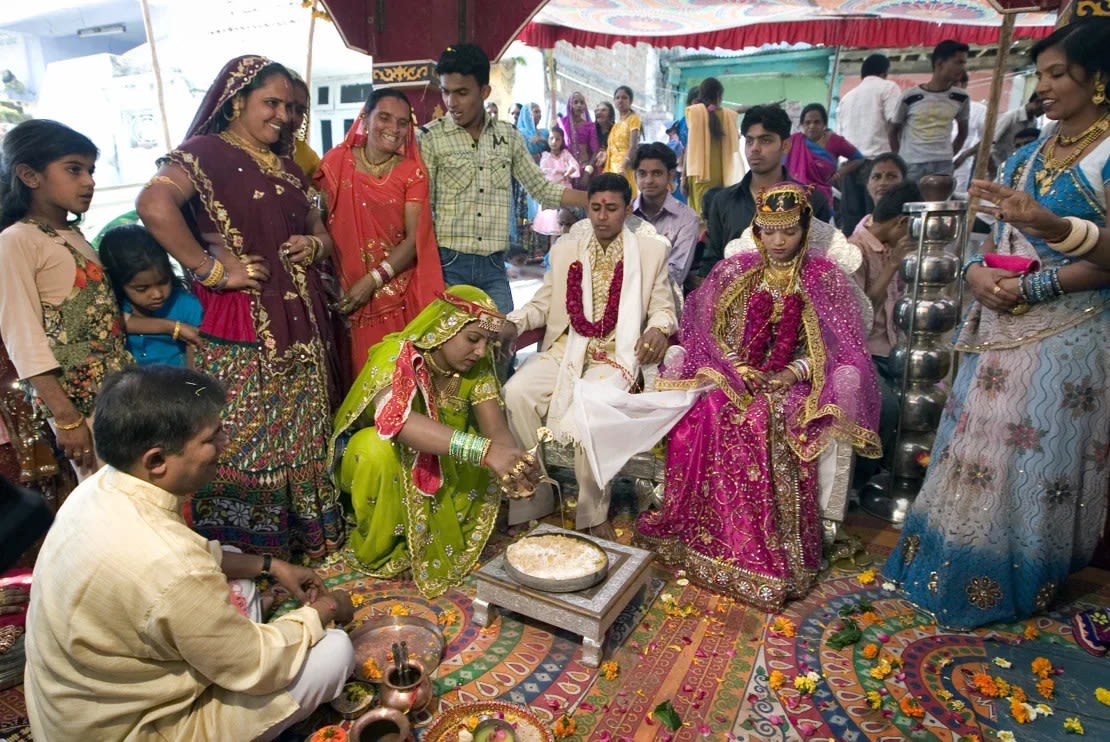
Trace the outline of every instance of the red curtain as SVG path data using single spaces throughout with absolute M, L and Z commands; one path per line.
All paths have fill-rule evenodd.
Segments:
M 770 43 L 804 43 L 861 48 L 931 47 L 945 39 L 956 39 L 972 45 L 997 44 L 999 31 L 997 27 L 933 23 L 903 19 L 851 18 L 839 18 L 826 20 L 746 25 L 707 33 L 665 36 L 629 36 L 599 33 L 539 23 L 529 23 L 518 38 L 531 47 L 552 48 L 558 39 L 580 47 L 611 47 L 617 43 L 633 44 L 643 42 L 659 47 L 672 47 L 740 49 Z M 1018 26 L 1014 33 L 1014 38 L 1041 38 L 1052 32 L 1053 26 Z

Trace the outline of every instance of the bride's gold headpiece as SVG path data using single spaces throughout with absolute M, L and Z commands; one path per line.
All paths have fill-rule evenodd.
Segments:
M 771 231 L 787 229 L 801 224 L 802 214 L 810 209 L 809 188 L 796 183 L 781 182 L 762 189 L 756 196 L 756 213 L 753 221 L 759 231 Z

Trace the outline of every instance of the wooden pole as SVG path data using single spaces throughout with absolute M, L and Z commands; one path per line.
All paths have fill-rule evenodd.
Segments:
M 549 118 L 548 116 L 549 128 L 558 125 L 557 96 L 557 77 L 556 62 L 554 56 L 554 49 L 543 49 L 543 53 L 545 64 L 545 87 L 547 88 L 548 98 Z
M 156 90 L 156 94 L 164 139 L 165 151 L 169 152 L 173 148 L 165 105 L 164 89 L 150 14 L 148 0 L 141 0 L 141 6 L 145 32 L 149 45 Z
M 1003 18 L 999 39 L 998 51 L 990 91 L 990 96 L 981 140 L 978 145 L 973 175 L 973 179 L 984 179 L 987 174 L 1000 102 L 1002 87 L 1013 37 L 1013 33 L 1017 14 L 1005 14 Z M 975 217 L 975 210 L 972 208 L 973 204 L 969 204 L 968 223 L 968 233 Z
M 314 35 L 317 18 L 317 0 L 314 0 L 310 17 L 309 29 L 307 45 L 307 53 L 306 62 L 303 79 L 309 91 L 311 103 L 311 93 L 312 89 L 311 82 L 313 57 Z

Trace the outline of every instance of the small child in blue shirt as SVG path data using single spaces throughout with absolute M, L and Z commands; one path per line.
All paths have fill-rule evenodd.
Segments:
M 173 271 L 166 251 L 143 226 L 133 224 L 117 227 L 107 232 L 100 241 L 99 252 L 105 271 L 111 282 L 124 315 L 126 334 L 126 346 L 140 365 L 157 364 L 193 366 L 190 349 L 199 349 L 203 343 L 198 330 L 203 314 L 199 301 Z

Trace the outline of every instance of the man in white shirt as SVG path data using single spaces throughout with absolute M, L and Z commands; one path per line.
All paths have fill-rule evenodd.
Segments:
M 896 83 L 887 79 L 890 66 L 890 58 L 876 52 L 862 62 L 860 84 L 843 96 L 836 111 L 838 133 L 852 143 L 869 160 L 890 150 L 890 128 L 894 123 L 901 97 L 901 89 Z M 842 202 L 839 217 L 842 222 L 838 226 L 849 235 L 861 218 L 871 211 L 867 202 L 865 175 L 868 169 L 866 165 L 851 174 L 842 184 Z

